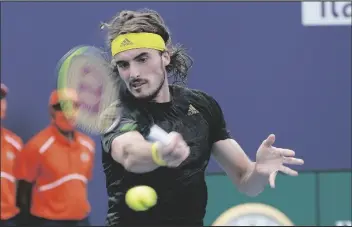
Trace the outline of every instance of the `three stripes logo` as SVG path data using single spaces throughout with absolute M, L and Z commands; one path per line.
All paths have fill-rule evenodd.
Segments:
M 196 114 L 200 113 L 199 112 L 195 107 L 192 107 L 194 106 L 190 104 L 189 107 L 187 115 L 190 116 Z
M 120 47 L 124 47 L 129 45 L 133 45 L 133 44 L 129 39 L 125 38 L 122 42 L 120 46 Z

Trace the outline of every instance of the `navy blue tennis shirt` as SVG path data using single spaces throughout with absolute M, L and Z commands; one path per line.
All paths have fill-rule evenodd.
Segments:
M 203 219 L 205 215 L 207 202 L 207 188 L 205 180 L 205 171 L 210 159 L 212 144 L 220 140 L 230 138 L 221 108 L 215 100 L 204 92 L 170 84 L 171 101 L 166 103 L 159 103 L 147 102 L 141 109 L 135 108 L 125 108 L 120 122 L 114 129 L 102 136 L 103 155 L 102 159 L 106 181 L 107 192 L 109 199 L 108 204 L 109 208 L 106 222 L 106 226 L 131 225 L 194 225 L 203 226 Z M 190 148 L 190 156 L 177 168 L 160 167 L 151 172 L 139 174 L 129 172 L 111 157 L 111 145 L 114 138 L 127 132 L 121 129 L 127 124 L 136 124 L 139 132 L 146 138 L 153 123 L 155 123 L 167 132 L 175 131 L 181 134 Z M 145 212 L 135 212 L 128 207 L 125 202 L 125 193 L 131 188 L 138 185 L 147 185 L 155 189 L 158 195 L 157 205 Z

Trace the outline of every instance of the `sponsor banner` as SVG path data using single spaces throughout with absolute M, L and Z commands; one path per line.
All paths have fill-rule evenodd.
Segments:
M 302 24 L 305 26 L 328 26 L 347 25 L 351 25 L 352 3 L 350 2 L 320 1 L 322 2 L 302 2 Z

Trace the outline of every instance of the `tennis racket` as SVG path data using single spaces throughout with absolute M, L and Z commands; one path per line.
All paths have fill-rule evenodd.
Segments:
M 65 100 L 66 96 L 59 92 L 59 99 L 63 113 L 68 117 L 75 113 L 77 127 L 90 134 L 96 135 L 105 133 L 117 126 L 120 120 L 122 108 L 119 102 L 119 87 L 116 80 L 113 76 L 113 73 L 108 56 L 99 48 L 91 46 L 76 46 L 66 53 L 59 61 L 57 67 L 57 91 L 73 90 L 77 95 L 79 102 L 77 106 L 67 100 Z M 168 133 L 156 125 L 153 125 L 150 130 L 150 133 L 147 139 L 151 141 L 158 141 L 164 144 L 168 144 Z

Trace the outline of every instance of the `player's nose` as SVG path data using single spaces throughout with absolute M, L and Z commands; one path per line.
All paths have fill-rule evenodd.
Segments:
M 130 74 L 129 76 L 131 80 L 135 79 L 140 77 L 141 73 L 140 75 L 140 70 L 137 68 L 139 67 L 137 67 L 132 64 L 131 63 L 130 70 Z

